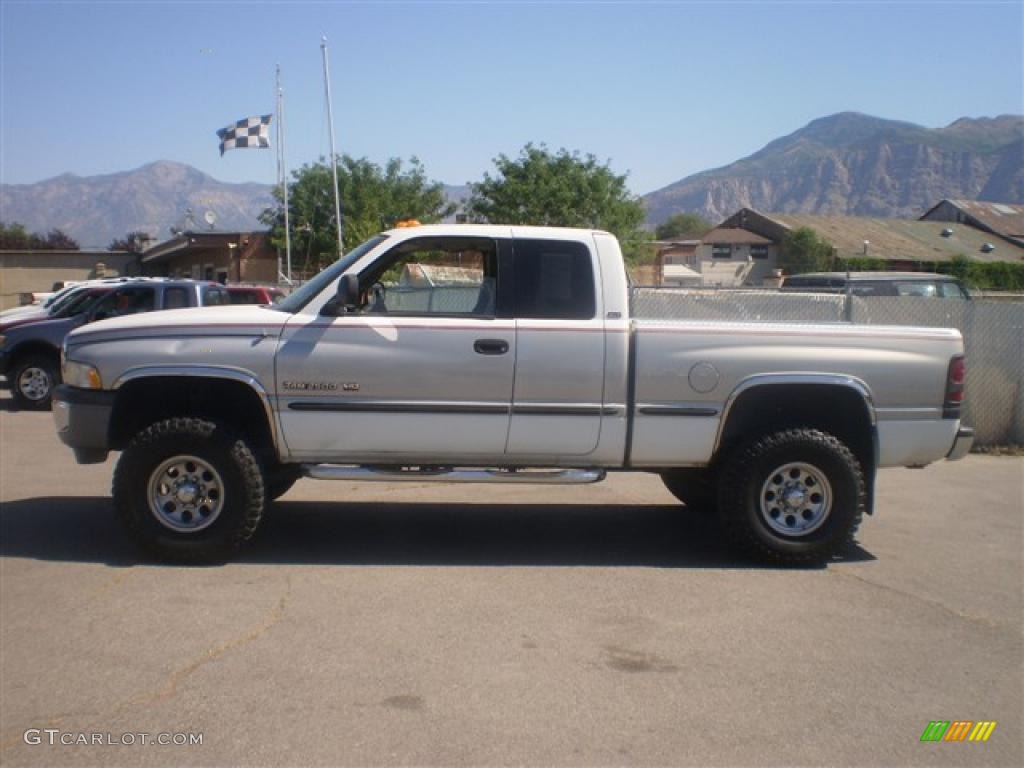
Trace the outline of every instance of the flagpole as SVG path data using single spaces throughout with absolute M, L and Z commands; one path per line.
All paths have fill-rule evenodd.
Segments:
M 343 237 L 339 187 L 338 189 L 337 160 L 335 145 L 331 98 L 327 46 L 327 36 L 322 36 L 321 46 L 323 63 L 327 108 L 328 126 L 330 139 L 332 172 L 334 187 L 336 224 L 338 253 L 339 259 L 343 254 Z
M 276 68 L 277 102 L 278 121 L 277 119 L 278 171 L 279 180 L 281 184 L 284 209 L 284 219 L 286 246 L 286 271 L 284 275 L 286 281 L 289 285 L 293 285 L 292 276 L 288 186 L 285 151 L 284 98 L 281 85 L 280 64 Z

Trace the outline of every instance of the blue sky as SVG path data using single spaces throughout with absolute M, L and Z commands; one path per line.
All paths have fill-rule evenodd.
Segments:
M 498 153 L 515 154 L 528 140 L 594 154 L 628 176 L 633 192 L 646 193 L 694 172 L 729 163 L 823 115 L 849 109 L 936 127 L 962 117 L 1024 112 L 1024 2 L 843 2 L 509 3 L 27 2 L 4 0 L 0 7 L 0 178 L 5 183 L 31 182 L 68 172 L 85 175 L 126 170 L 160 158 L 189 163 L 221 180 L 273 182 L 275 174 L 273 150 L 218 153 L 215 130 L 241 117 L 273 111 L 274 63 L 281 63 L 286 94 L 287 154 L 291 169 L 328 152 L 319 43 L 321 33 L 329 38 L 338 151 L 382 162 L 392 156 L 419 156 L 431 177 L 454 185 L 480 179 Z

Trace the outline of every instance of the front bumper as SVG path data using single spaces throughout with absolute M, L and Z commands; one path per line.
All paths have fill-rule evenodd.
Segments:
M 961 426 L 958 431 L 952 447 L 946 458 L 947 460 L 954 461 L 962 459 L 969 453 L 974 441 L 975 433 L 973 428 Z
M 61 384 L 54 391 L 52 411 L 59 439 L 74 450 L 76 461 L 81 464 L 102 463 L 109 455 L 109 426 L 116 393 L 111 391 L 82 389 Z

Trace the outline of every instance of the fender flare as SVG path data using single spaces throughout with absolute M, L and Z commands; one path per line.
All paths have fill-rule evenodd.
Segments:
M 876 433 L 877 417 L 873 396 L 867 384 L 859 378 L 845 374 L 793 372 L 794 373 L 773 373 L 752 375 L 740 381 L 727 398 L 720 419 L 714 445 L 714 453 L 718 452 L 733 407 L 742 395 L 757 388 L 776 385 L 820 385 L 846 388 L 855 392 L 864 403 L 872 433 L 876 466 L 878 459 L 878 446 Z
M 245 369 L 226 366 L 166 365 L 132 367 L 122 373 L 112 384 L 111 389 L 117 392 L 125 383 L 150 378 L 166 378 L 170 377 L 191 378 L 226 379 L 246 385 L 254 391 L 263 405 L 274 446 L 279 447 L 278 424 L 273 412 L 269 394 L 254 373 Z

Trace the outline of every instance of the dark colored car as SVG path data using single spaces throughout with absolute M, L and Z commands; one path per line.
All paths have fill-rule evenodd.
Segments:
M 794 275 L 785 279 L 780 290 L 787 292 L 845 293 L 849 282 L 849 293 L 856 296 L 874 296 L 970 299 L 969 293 L 955 277 L 935 273 L 893 272 L 823 272 Z
M 61 382 L 60 367 L 60 352 L 64 339 L 70 331 L 91 322 L 131 314 L 169 309 L 230 304 L 229 294 L 222 284 L 211 282 L 160 279 L 152 281 L 136 280 L 117 286 L 103 286 L 67 304 L 57 313 L 46 317 L 0 324 L 0 374 L 6 377 L 17 407 L 28 409 L 49 409 L 54 387 Z

